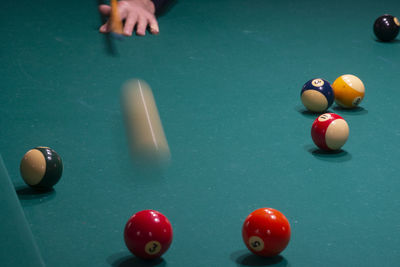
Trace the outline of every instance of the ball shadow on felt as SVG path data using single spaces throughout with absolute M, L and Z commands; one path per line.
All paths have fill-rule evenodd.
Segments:
M 163 258 L 159 258 L 150 260 L 144 260 L 134 256 L 133 255 L 128 253 L 129 252 L 124 253 L 120 252 L 122 253 L 117 253 L 108 257 L 107 262 L 109 262 L 111 266 L 116 267 L 162 267 L 167 266 L 167 264 Z
M 334 112 L 340 114 L 348 116 L 349 115 L 363 115 L 368 114 L 368 110 L 367 110 L 364 108 L 359 106 L 357 107 L 351 108 L 347 108 L 341 107 L 336 105 L 332 108 Z
M 240 251 L 233 252 L 230 256 L 231 260 L 235 262 L 239 266 L 269 266 L 284 267 L 288 266 L 288 262 L 283 256 L 279 255 L 272 257 L 263 257 L 253 254 L 247 250 L 238 250 Z
M 26 185 L 22 185 L 24 186 L 16 186 L 15 189 L 18 197 L 23 204 L 24 206 L 28 205 L 30 206 L 43 203 L 49 201 L 55 197 L 56 193 L 56 192 L 53 188 L 45 189 L 36 189 Z
M 328 151 L 322 150 L 312 145 L 306 145 L 305 148 L 308 152 L 316 158 L 320 160 L 332 162 L 344 162 L 348 161 L 352 159 L 352 155 L 348 152 L 347 151 L 342 149 L 335 151 Z

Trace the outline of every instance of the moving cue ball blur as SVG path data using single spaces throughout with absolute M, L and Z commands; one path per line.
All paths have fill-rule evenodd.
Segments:
M 365 93 L 365 88 L 363 82 L 357 77 L 353 75 L 347 74 L 339 77 L 335 80 L 332 86 L 334 92 L 335 100 L 336 104 L 344 108 L 352 108 L 356 107 L 360 104 L 364 97 Z
M 400 28 L 400 24 L 399 19 L 391 15 L 386 14 L 377 18 L 374 23 L 373 28 L 375 34 L 378 39 L 384 42 L 389 42 L 395 39 L 399 33 Z
M 251 252 L 257 255 L 267 257 L 272 257 L 277 255 L 283 251 L 287 246 L 290 240 L 291 230 L 289 222 L 285 216 L 278 210 L 270 208 L 262 208 L 256 210 L 249 214 L 244 223 L 242 229 L 242 235 L 244 243 Z
M 122 90 L 124 113 L 125 114 L 127 130 L 133 154 L 136 158 L 143 163 L 153 165 L 157 165 L 161 163 L 168 163 L 170 158 L 170 150 L 163 128 L 153 93 L 150 87 L 144 80 L 134 79 L 125 83 Z
M 151 259 L 158 258 L 166 252 L 172 243 L 173 233 L 171 224 L 167 218 L 159 212 L 154 210 L 144 210 L 136 213 L 129 219 L 125 227 L 124 234 L 124 238 L 127 248 L 136 256 L 143 259 Z
M 340 116 L 336 114 L 332 113 L 326 113 L 319 116 L 314 122 L 312 126 L 311 133 L 312 138 L 315 144 L 321 149 L 327 151 L 332 151 L 339 150 L 346 142 L 348 138 L 349 134 L 349 128 L 347 122 Z
M 36 148 L 29 150 L 24 156 L 21 161 L 20 166 L 20 172 L 22 177 L 26 184 L 34 188 L 39 189 L 49 189 L 53 187 L 60 179 L 62 174 L 63 168 L 62 160 L 58 154 L 52 149 L 48 147 L 36 147 Z
M 309 110 L 313 112 L 322 112 L 328 109 L 332 104 L 334 100 L 334 94 L 331 86 L 329 82 L 323 79 L 318 78 L 310 80 L 303 85 L 301 92 L 301 100 L 304 106 Z

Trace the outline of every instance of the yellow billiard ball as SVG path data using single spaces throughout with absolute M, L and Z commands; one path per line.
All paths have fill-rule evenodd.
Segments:
M 335 100 L 336 104 L 344 108 L 352 108 L 356 107 L 360 104 L 364 97 L 365 93 L 365 88 L 363 82 L 357 77 L 353 75 L 347 74 L 339 77 L 335 80 L 332 86 L 334 92 Z

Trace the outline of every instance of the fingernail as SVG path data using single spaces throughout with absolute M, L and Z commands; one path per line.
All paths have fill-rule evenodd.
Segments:
M 159 33 L 159 29 L 158 28 L 153 26 L 153 27 L 150 28 L 150 32 L 153 34 L 158 34 Z

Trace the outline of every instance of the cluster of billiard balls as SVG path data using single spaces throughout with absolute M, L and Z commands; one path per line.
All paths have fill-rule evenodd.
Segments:
M 327 81 L 320 78 L 312 79 L 305 83 L 301 91 L 301 100 L 304 106 L 311 112 L 321 113 L 327 110 L 334 102 L 342 108 L 349 109 L 357 107 L 363 99 L 365 94 L 365 88 L 363 83 L 358 77 L 348 74 L 337 78 L 332 85 Z M 319 116 L 314 122 L 311 129 L 311 135 L 314 142 L 320 149 L 327 151 L 338 151 L 346 142 L 349 135 L 349 128 L 347 122 L 339 115 L 332 113 L 326 113 Z M 400 24 L 398 19 L 393 16 L 385 14 L 376 19 L 373 27 L 376 37 L 383 42 L 388 42 L 394 40 L 400 32 Z
M 349 109 L 357 107 L 363 99 L 365 94 L 365 88 L 363 82 L 357 77 L 353 75 L 347 74 L 337 78 L 332 85 L 326 80 L 319 78 L 310 80 L 303 85 L 301 92 L 301 99 L 304 106 L 310 111 L 320 113 L 326 111 L 334 102 L 339 106 L 343 108 Z
M 311 112 L 321 113 L 327 110 L 334 102 L 342 108 L 350 109 L 358 106 L 364 98 L 365 92 L 365 88 L 363 82 L 357 77 L 353 75 L 347 74 L 337 78 L 332 85 L 326 80 L 319 78 L 313 79 L 305 83 L 301 91 L 301 100 L 304 106 Z M 349 135 L 349 128 L 347 122 L 340 116 L 334 113 L 326 113 L 319 116 L 314 122 L 311 129 L 311 135 L 314 142 L 320 149 L 327 151 L 338 151 L 346 142 Z
M 143 210 L 133 215 L 128 221 L 125 227 L 124 234 L 124 238 L 127 248 L 136 256 L 143 259 L 151 259 L 158 258 L 166 252 L 172 243 L 173 235 L 173 230 L 170 222 L 164 215 L 157 211 L 153 210 Z M 251 252 L 257 255 L 267 257 L 272 257 L 277 255 L 283 251 L 289 243 L 291 232 L 290 225 L 286 217 L 280 211 L 270 208 L 262 208 L 254 211 L 248 215 L 244 222 L 242 229 L 242 235 L 244 243 Z

